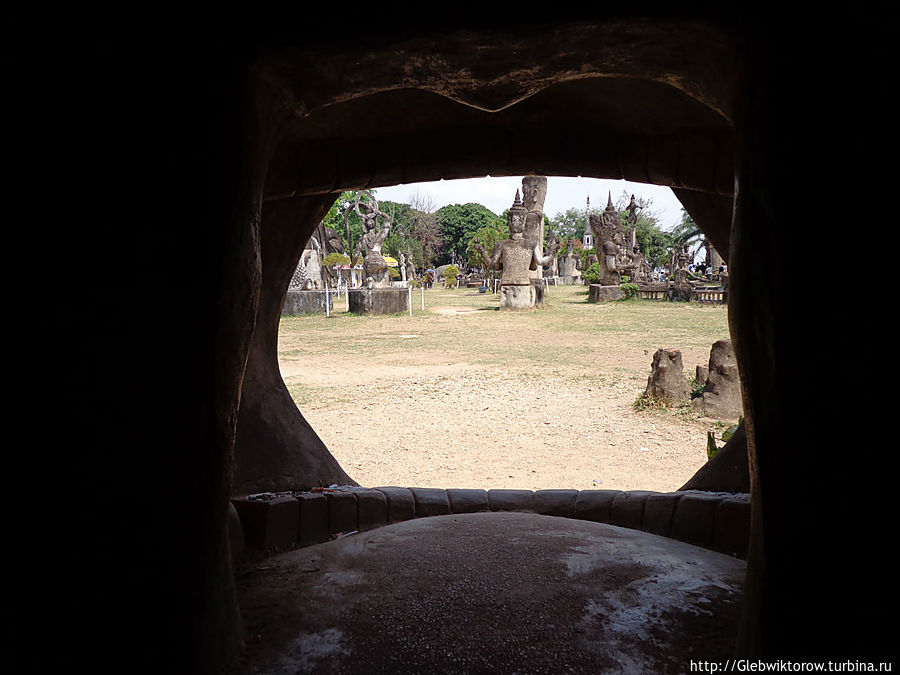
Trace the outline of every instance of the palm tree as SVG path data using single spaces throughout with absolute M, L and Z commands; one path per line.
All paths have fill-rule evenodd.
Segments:
M 694 256 L 701 246 L 706 249 L 706 259 L 709 260 L 709 241 L 686 210 L 682 207 L 682 221 L 676 225 L 669 234 L 673 248 L 680 250 L 685 246 L 691 247 L 695 243 Z

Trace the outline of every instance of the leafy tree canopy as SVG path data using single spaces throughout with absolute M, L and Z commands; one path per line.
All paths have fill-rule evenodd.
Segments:
M 561 242 L 570 239 L 576 239 L 580 242 L 583 238 L 586 226 L 585 211 L 570 207 L 566 211 L 558 213 L 551 218 L 545 215 L 545 232 L 554 232 L 559 238 Z
M 498 216 L 482 205 L 473 203 L 461 204 L 443 206 L 434 213 L 444 238 L 443 257 L 448 260 L 462 261 L 468 259 L 467 250 L 469 243 L 477 231 L 485 227 L 499 229 L 503 227 L 504 221 Z

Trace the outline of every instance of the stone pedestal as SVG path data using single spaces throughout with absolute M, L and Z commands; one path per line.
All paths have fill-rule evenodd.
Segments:
M 596 284 L 589 285 L 589 302 L 602 302 L 617 301 L 624 298 L 624 293 L 619 285 L 611 286 Z
M 372 289 L 352 289 L 348 291 L 349 299 L 348 298 L 349 312 L 359 314 L 386 314 L 405 313 L 409 312 L 409 290 L 405 288 L 376 288 Z
M 333 299 L 329 298 L 331 292 L 327 292 L 323 289 L 315 289 L 311 290 L 288 290 L 282 310 L 282 316 L 290 316 L 308 314 L 326 314 L 326 302 L 331 302 L 330 308 L 333 309 Z
M 537 302 L 537 295 L 538 287 L 532 284 L 527 285 L 506 285 L 500 287 L 500 310 L 522 310 L 534 308 Z

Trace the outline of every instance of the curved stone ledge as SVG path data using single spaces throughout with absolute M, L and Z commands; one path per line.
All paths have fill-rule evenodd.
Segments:
M 337 486 L 308 492 L 263 493 L 233 499 L 229 522 L 233 555 L 238 556 L 244 549 L 270 552 L 311 545 L 388 524 L 416 518 L 487 511 L 514 511 L 600 522 L 663 536 L 742 558 L 746 556 L 750 525 L 750 495 L 693 491 L 672 492 L 552 489 L 534 491 L 521 489 L 461 489 Z

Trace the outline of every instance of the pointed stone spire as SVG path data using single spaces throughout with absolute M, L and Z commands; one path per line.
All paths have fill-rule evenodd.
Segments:
M 520 196 L 520 192 L 517 188 L 515 198 L 513 204 L 510 209 L 511 213 L 513 211 L 518 212 L 524 214 L 526 211 Z
M 606 209 L 607 212 L 611 212 L 615 211 L 615 208 L 612 202 L 611 197 L 611 193 L 610 191 L 608 199 L 608 203 Z

